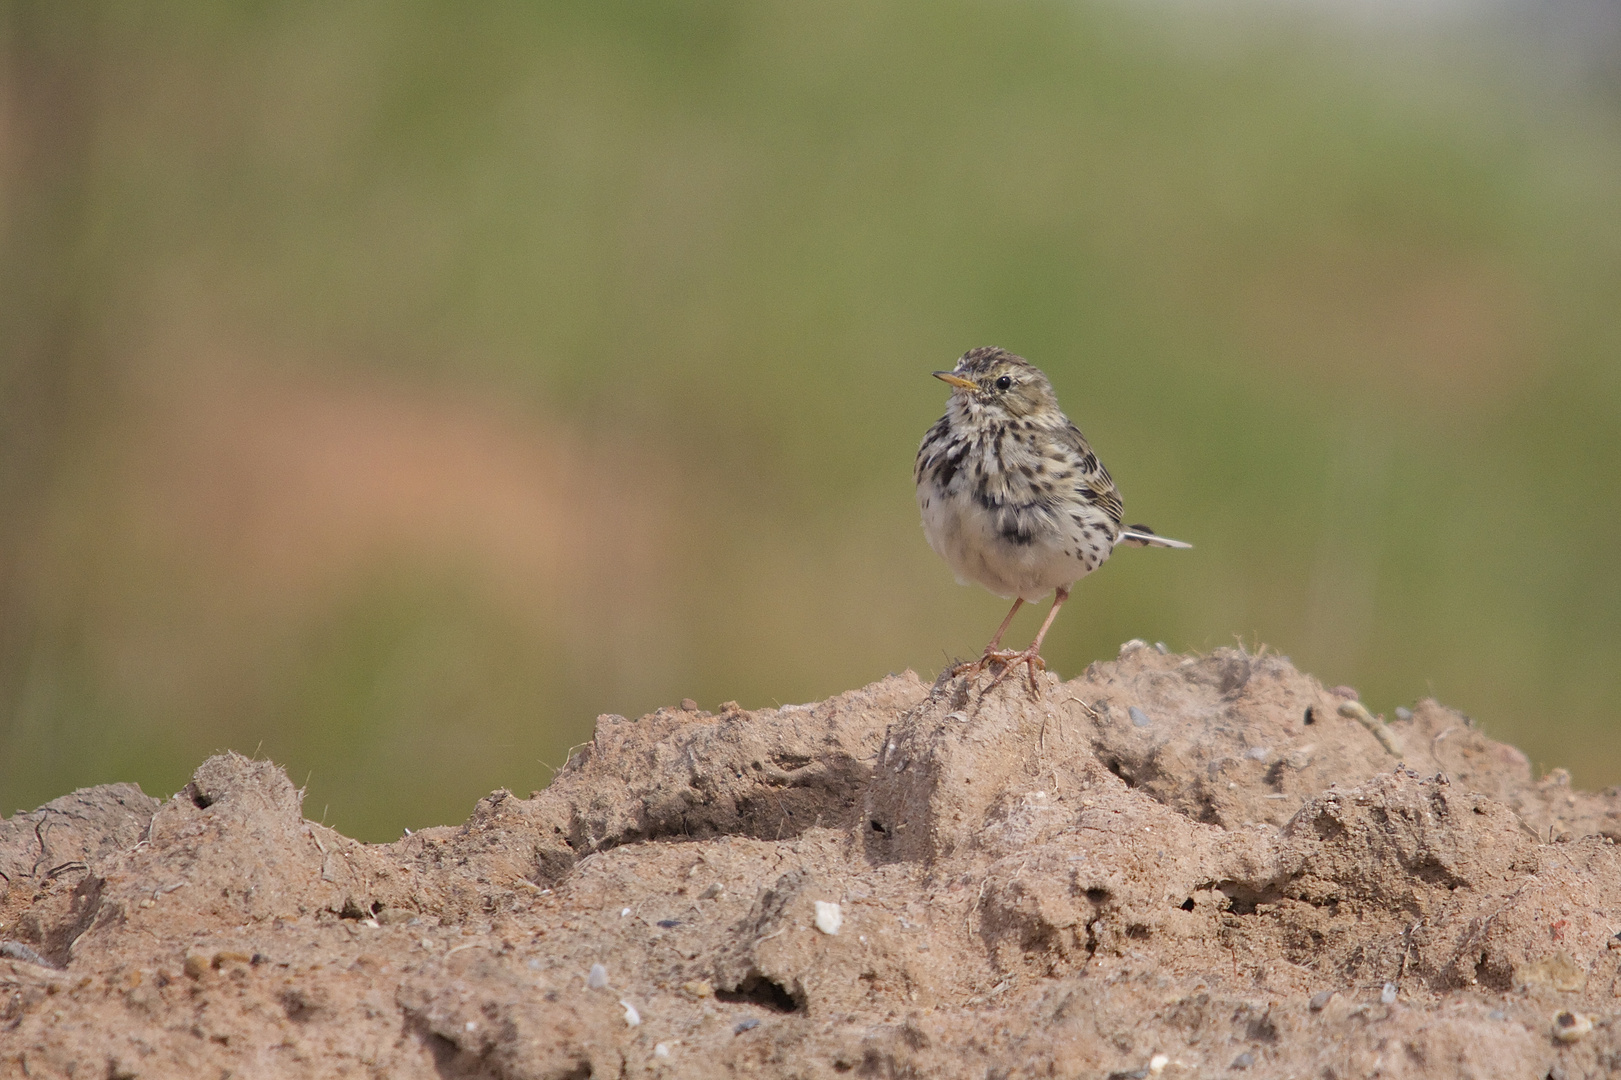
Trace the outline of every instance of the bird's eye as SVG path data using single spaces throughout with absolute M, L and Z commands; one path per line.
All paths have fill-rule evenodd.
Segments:
M 995 384 L 996 389 L 1004 391 L 1008 390 L 1012 384 L 1011 376 L 1003 375 L 995 380 Z

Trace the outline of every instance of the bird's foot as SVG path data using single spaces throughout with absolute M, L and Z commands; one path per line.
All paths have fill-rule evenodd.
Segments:
M 1023 651 L 999 649 L 993 647 L 987 649 L 981 657 L 972 661 L 965 661 L 956 665 L 949 671 L 952 678 L 968 674 L 977 674 L 995 663 L 1005 665 L 1025 655 Z M 1043 662 L 1037 657 L 1037 663 Z
M 1025 665 L 1032 694 L 1039 694 L 1039 687 L 1036 680 L 1036 671 L 1038 667 L 1045 672 L 1046 666 L 1035 645 L 1021 651 L 1002 650 L 988 651 L 979 662 L 982 667 L 991 664 L 1000 664 L 1001 668 L 981 693 L 982 697 L 990 691 L 1021 663 Z

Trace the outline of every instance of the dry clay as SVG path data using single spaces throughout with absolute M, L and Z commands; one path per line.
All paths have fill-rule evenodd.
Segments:
M 278 766 L 230 754 L 208 759 L 185 790 L 160 804 L 129 784 L 82 790 L 0 825 L 0 1075 L 48 1077 L 805 1077 L 1604 1076 L 1621 1067 L 1620 796 L 1576 793 L 1561 771 L 1535 782 L 1525 757 L 1431 700 L 1385 724 L 1342 688 L 1330 691 L 1280 658 L 1225 648 L 1207 656 L 1168 655 L 1135 642 L 1070 682 L 951 678 L 927 685 L 908 672 L 816 704 L 758 711 L 662 709 L 637 721 L 608 715 L 547 789 L 524 800 L 501 790 L 481 800 L 468 822 L 363 845 L 301 817 L 299 793 Z

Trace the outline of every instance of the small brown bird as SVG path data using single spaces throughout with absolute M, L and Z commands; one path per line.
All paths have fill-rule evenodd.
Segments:
M 958 666 L 954 673 L 982 668 L 994 661 L 1004 665 L 987 690 L 1020 663 L 1026 664 L 1033 687 L 1043 639 L 1074 583 L 1106 561 L 1118 543 L 1188 549 L 1193 545 L 1160 537 L 1145 525 L 1122 526 L 1122 502 L 1115 485 L 1078 428 L 1061 411 L 1048 377 L 1027 361 L 1000 348 L 984 347 L 965 352 L 953 370 L 932 373 L 953 387 L 946 414 L 925 433 L 913 470 L 926 539 L 964 585 L 975 581 L 997 595 L 1016 599 L 979 661 Z M 1020 606 L 1055 590 L 1055 601 L 1030 647 L 1021 651 L 999 650 L 1000 641 Z

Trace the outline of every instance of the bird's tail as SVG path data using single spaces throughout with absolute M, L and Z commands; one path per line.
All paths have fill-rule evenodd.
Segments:
M 1190 549 L 1194 546 L 1186 542 L 1158 536 L 1148 525 L 1135 524 L 1123 528 L 1119 531 L 1116 542 L 1141 547 L 1150 546 L 1181 549 Z

